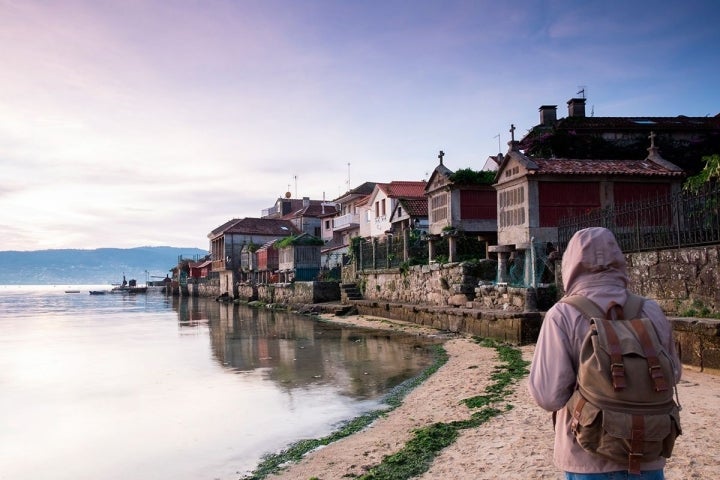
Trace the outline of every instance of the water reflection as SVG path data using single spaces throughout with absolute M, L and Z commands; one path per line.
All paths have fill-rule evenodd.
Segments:
M 429 365 L 432 360 L 428 345 L 432 342 L 425 338 L 334 324 L 284 311 L 251 308 L 246 306 L 222 303 L 202 298 L 183 298 L 174 300 L 173 307 L 177 312 L 181 331 L 195 332 L 199 326 L 208 326 L 213 355 L 222 366 L 240 373 L 257 371 L 286 390 L 325 385 L 331 385 L 341 393 L 358 399 L 370 399 L 379 397 L 395 386 L 410 378 Z
M 297 440 L 327 435 L 342 422 L 377 408 L 387 389 L 420 372 L 432 359 L 420 339 L 323 323 L 300 315 L 217 303 L 210 299 L 175 298 L 153 293 L 139 296 L 66 294 L 63 287 L 0 288 L 0 479 L 31 478 L 39 480 L 212 479 L 232 480 L 255 467 L 264 453 L 276 451 Z

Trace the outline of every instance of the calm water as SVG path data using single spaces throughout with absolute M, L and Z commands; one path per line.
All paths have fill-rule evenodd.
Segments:
M 298 315 L 233 306 L 202 299 L 181 300 L 159 294 L 135 295 L 88 295 L 89 286 L 77 287 L 82 293 L 64 293 L 68 287 L 0 287 L 0 479 L 234 479 L 254 468 L 263 453 L 278 450 L 295 440 L 326 435 L 341 422 L 380 406 L 381 397 L 388 389 L 417 374 L 432 361 L 429 351 L 412 338 L 327 325 Z

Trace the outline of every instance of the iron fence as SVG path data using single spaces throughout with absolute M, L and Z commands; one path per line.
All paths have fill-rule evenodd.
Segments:
M 397 268 L 405 261 L 404 254 L 404 248 L 402 238 L 396 239 L 393 237 L 389 237 L 383 241 L 378 240 L 362 241 L 357 244 L 355 255 L 359 269 L 372 269 Z
M 598 226 L 608 228 L 614 233 L 623 252 L 631 252 L 697 246 L 720 243 L 720 189 L 718 184 L 713 183 L 705 185 L 696 192 L 682 191 L 676 194 L 622 204 L 602 209 L 593 210 L 582 215 L 561 219 L 558 228 L 558 239 L 559 249 L 563 252 L 571 236 L 580 229 Z
M 411 265 L 428 264 L 428 239 L 419 235 L 410 234 L 407 238 L 408 244 L 406 255 L 402 237 L 398 236 L 382 239 L 362 240 L 353 247 L 353 255 L 359 270 L 391 268 L 399 268 L 404 262 Z M 479 240 L 473 236 L 459 235 L 456 240 L 456 261 L 461 261 L 485 258 L 487 246 L 486 242 Z M 434 248 L 434 259 L 443 263 L 447 262 L 449 254 L 448 238 L 435 239 Z

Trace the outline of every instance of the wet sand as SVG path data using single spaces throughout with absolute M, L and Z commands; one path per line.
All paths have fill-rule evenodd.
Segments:
M 445 345 L 449 358 L 447 363 L 406 397 L 402 405 L 360 432 L 306 455 L 300 463 L 291 465 L 280 474 L 267 478 L 298 480 L 302 479 L 341 480 L 361 475 L 388 455 L 400 450 L 412 436 L 413 430 L 439 422 L 468 419 L 474 411 L 460 402 L 464 399 L 483 394 L 495 366 L 500 363 L 495 349 L 481 346 L 465 336 L 448 340 Z M 500 404 L 500 408 L 509 403 L 514 407 L 476 428 L 462 430 L 458 439 L 438 455 L 427 472 L 419 479 L 564 479 L 552 462 L 553 434 L 550 414 L 536 406 L 527 391 L 527 377 L 513 386 L 514 392 Z M 679 389 L 683 434 L 677 441 L 673 457 L 669 460 L 665 471 L 667 480 L 704 479 L 718 479 L 720 467 L 715 421 L 720 404 L 720 375 L 704 373 L 686 365 Z M 323 315 L 329 321 L 402 331 L 419 335 L 435 335 L 436 331 L 404 322 L 364 316 L 338 317 Z M 521 348 L 524 360 L 531 360 L 534 346 L 525 346 Z

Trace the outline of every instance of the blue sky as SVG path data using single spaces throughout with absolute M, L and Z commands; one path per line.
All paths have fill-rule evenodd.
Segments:
M 160 245 L 208 248 L 207 233 L 232 217 L 256 217 L 289 189 L 293 196 L 330 200 L 363 181 L 422 180 L 437 166 L 437 151 L 443 149 L 447 167 L 480 169 L 489 155 L 507 150 L 510 124 L 516 124 L 518 138 L 539 122 L 538 106 L 557 103 L 560 118 L 566 115 L 566 102 L 585 86 L 588 112 L 598 116 L 713 116 L 720 113 L 720 3 L 713 1 L 464 1 L 136 0 L 0 0 L 0 250 L 117 247 Z

